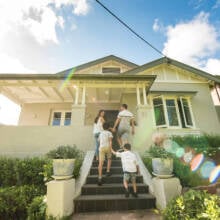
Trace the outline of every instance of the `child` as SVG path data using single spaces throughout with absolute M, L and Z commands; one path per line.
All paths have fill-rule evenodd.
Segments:
M 99 172 L 98 181 L 98 185 L 101 186 L 102 184 L 102 173 L 103 163 L 106 155 L 108 160 L 107 165 L 107 171 L 106 176 L 110 176 L 111 160 L 112 152 L 111 154 L 112 144 L 112 137 L 113 139 L 112 133 L 108 130 L 110 126 L 108 122 L 107 124 L 106 121 L 103 125 L 103 129 L 105 130 L 101 131 L 101 132 L 99 136 L 100 145 L 99 150 L 99 161 L 98 174 Z
M 131 145 L 128 143 L 124 145 L 124 152 L 115 152 L 112 148 L 112 153 L 116 155 L 116 157 L 121 157 L 121 160 L 124 174 L 123 178 L 123 182 L 125 189 L 125 197 L 129 197 L 128 183 L 130 178 L 133 186 L 133 191 L 132 195 L 137 198 L 138 196 L 137 192 L 136 179 L 136 174 L 139 173 L 139 167 L 138 167 L 136 158 L 135 154 L 131 152 Z

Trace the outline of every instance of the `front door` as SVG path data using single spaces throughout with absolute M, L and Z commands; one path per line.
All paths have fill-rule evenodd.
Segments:
M 113 127 L 115 122 L 117 118 L 117 116 L 119 112 L 118 110 L 105 110 L 105 119 L 108 123 L 109 121 L 110 127 Z M 115 148 L 115 150 L 119 148 L 116 135 L 114 132 L 113 137 L 113 139 L 112 144 L 114 150 Z

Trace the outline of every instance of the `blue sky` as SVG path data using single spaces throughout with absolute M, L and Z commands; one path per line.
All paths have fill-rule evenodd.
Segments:
M 21 1 L 11 0 L 0 0 L 0 25 L 1 29 L 0 38 L 0 56 L 1 62 L 0 69 L 0 73 L 53 73 L 111 54 L 113 54 L 139 64 L 144 64 L 161 56 L 137 38 L 120 24 L 93 0 L 25 0 Z M 134 29 L 147 40 L 168 56 L 211 73 L 220 75 L 220 0 L 169 0 L 165 1 L 159 0 L 99 0 L 104 4 Z M 0 120 L 1 122 L 3 105 L 7 102 L 0 97 Z

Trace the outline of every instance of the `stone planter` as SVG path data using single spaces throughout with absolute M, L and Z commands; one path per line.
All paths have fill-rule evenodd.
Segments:
M 160 177 L 161 176 L 172 176 L 173 168 L 173 159 L 171 158 L 152 158 L 152 162 L 153 174 Z
M 55 179 L 68 179 L 72 177 L 73 175 L 74 165 L 75 159 L 53 159 L 53 176 L 51 176 Z

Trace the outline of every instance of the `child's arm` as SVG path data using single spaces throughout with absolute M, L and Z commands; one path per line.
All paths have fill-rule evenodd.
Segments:
M 116 155 L 116 151 L 113 150 L 113 148 L 111 148 L 111 152 L 115 155 Z
M 136 165 L 137 170 L 137 174 L 140 175 L 140 172 L 139 165 Z

